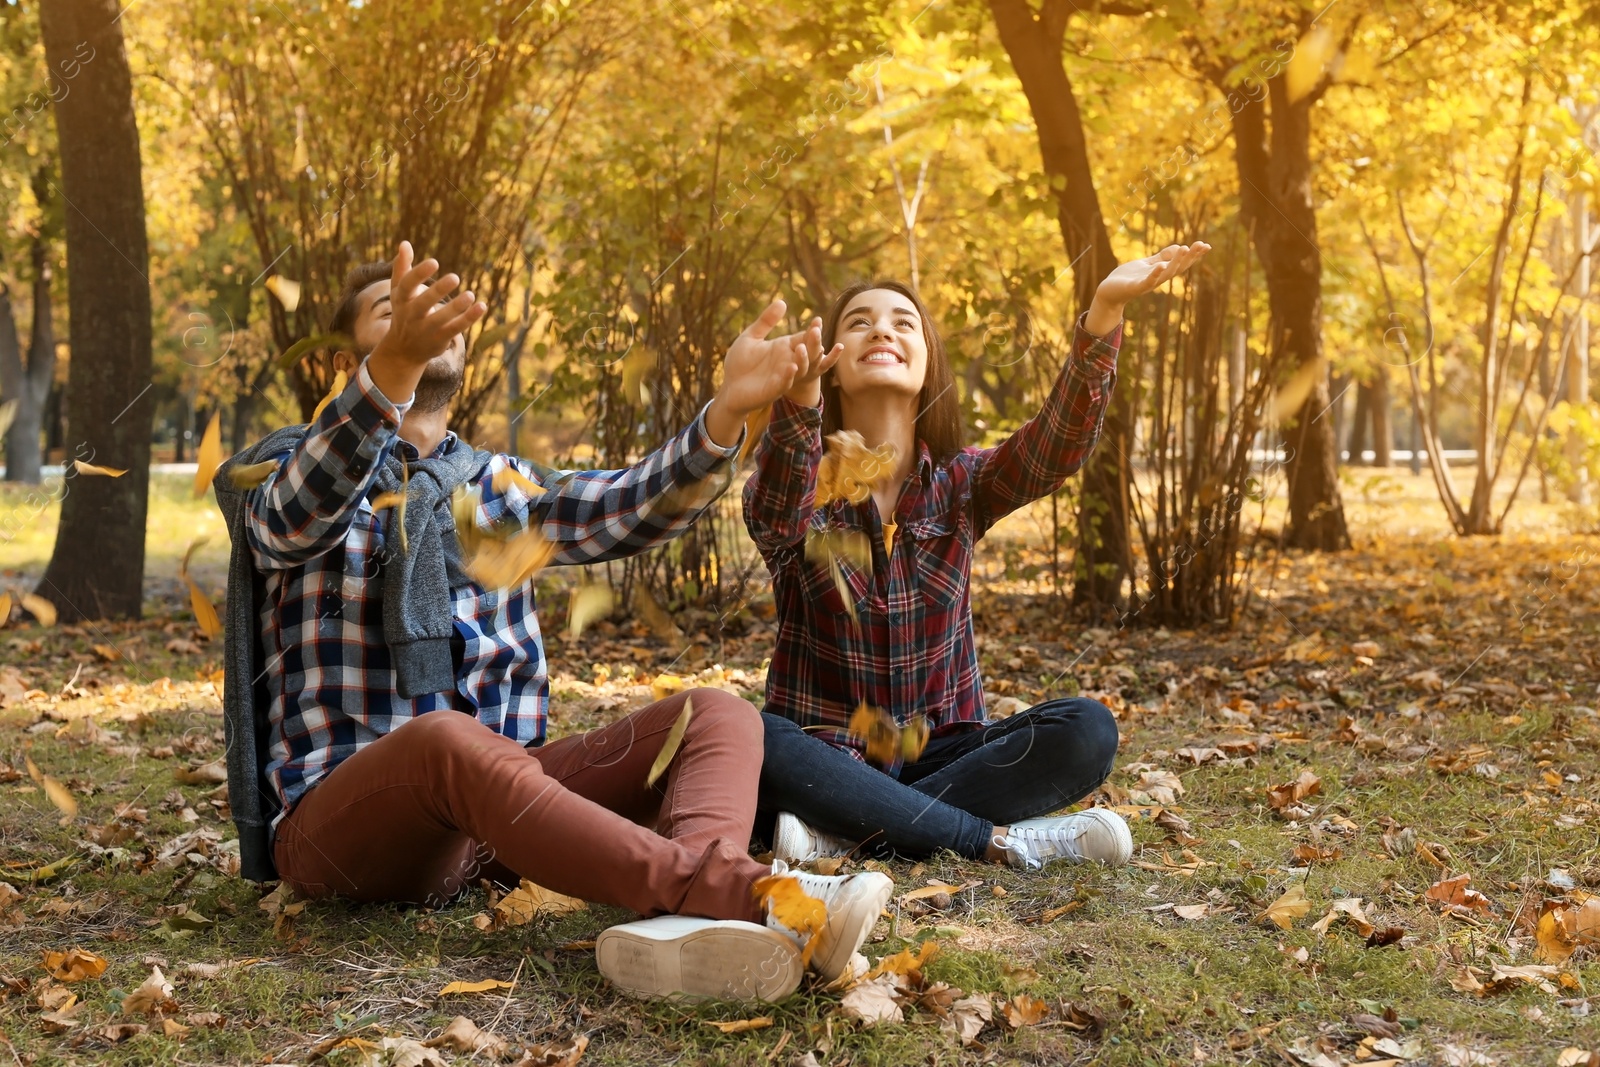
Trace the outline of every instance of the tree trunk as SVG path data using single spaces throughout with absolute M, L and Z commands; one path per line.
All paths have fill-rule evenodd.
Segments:
M 43 222 L 32 239 L 30 252 L 33 267 L 32 316 L 27 362 L 23 362 L 8 293 L 5 298 L 4 348 L 0 350 L 0 399 L 16 402 L 13 419 L 5 435 L 6 480 L 39 485 L 42 475 L 42 440 L 44 409 L 53 381 L 55 366 L 55 346 L 50 289 L 52 274 L 49 264 L 46 229 Z M 38 179 L 34 191 L 43 198 L 50 194 Z M 45 172 L 41 169 L 37 177 L 42 178 Z
M 1310 110 L 1320 94 L 1313 92 L 1290 104 L 1284 74 L 1267 80 L 1267 93 L 1254 99 L 1238 97 L 1241 105 L 1233 114 L 1236 163 L 1240 179 L 1241 210 L 1261 262 L 1267 286 L 1270 316 L 1269 365 L 1282 379 L 1304 368 L 1322 365 L 1320 253 L 1311 191 Z M 1330 551 L 1349 549 L 1350 541 L 1337 480 L 1335 440 L 1332 421 L 1324 417 L 1330 401 L 1325 373 L 1311 373 L 1312 388 L 1284 430 L 1290 518 L 1284 541 L 1292 547 Z M 1267 130 L 1267 99 L 1271 100 L 1271 130 Z
M 1347 445 L 1348 454 L 1347 463 L 1352 466 L 1359 465 L 1362 461 L 1362 453 L 1365 448 L 1372 395 L 1372 383 L 1363 381 L 1357 383 L 1357 392 Z
M 1380 365 L 1372 385 L 1369 407 L 1371 422 L 1374 456 L 1373 467 L 1388 468 L 1392 462 L 1393 434 L 1391 416 L 1391 401 L 1388 375 Z
M 1045 0 L 1040 14 L 1036 16 L 1025 0 L 989 0 L 999 34 L 1027 97 L 1036 127 L 1043 165 L 1056 193 L 1059 226 L 1074 275 L 1075 304 L 1081 309 L 1088 308 L 1100 280 L 1118 265 L 1100 209 L 1079 108 L 1062 60 L 1063 33 L 1073 7 L 1064 0 Z M 1074 601 L 1096 605 L 1115 604 L 1132 559 L 1129 519 L 1129 466 L 1127 458 L 1132 417 L 1127 400 L 1129 389 L 1114 391 L 1100 444 L 1083 468 L 1078 519 L 1078 569 Z
M 37 592 L 56 605 L 63 621 L 103 617 L 138 617 L 141 611 L 151 427 L 151 308 L 139 138 L 131 92 L 131 81 L 116 0 L 59 0 L 39 7 L 47 63 L 54 69 L 81 68 L 71 91 L 56 104 L 62 192 L 69 206 L 65 214 L 72 356 L 66 397 L 71 438 L 68 457 L 127 469 L 120 478 L 74 478 L 63 502 L 54 551 Z M 93 61 L 84 62 L 79 48 L 93 48 Z

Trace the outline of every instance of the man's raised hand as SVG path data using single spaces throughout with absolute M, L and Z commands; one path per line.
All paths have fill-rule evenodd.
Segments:
M 706 414 L 708 432 L 718 444 L 730 445 L 736 441 L 745 416 L 766 407 L 806 378 L 813 382 L 838 358 L 838 350 L 821 356 L 821 321 L 816 319 L 806 331 L 775 337 L 767 336 L 782 320 L 787 306 L 781 299 L 773 301 L 730 347 L 725 359 L 723 383 Z
M 451 342 L 485 315 L 487 308 L 469 291 L 449 297 L 460 281 L 459 275 L 452 273 L 433 279 L 440 266 L 432 257 L 413 265 L 413 251 L 409 241 L 402 241 L 393 262 L 390 293 L 391 319 L 389 330 L 375 349 L 404 365 L 421 367 L 448 349 Z

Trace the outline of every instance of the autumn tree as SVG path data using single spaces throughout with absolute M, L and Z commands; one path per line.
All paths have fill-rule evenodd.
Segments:
M 72 458 L 127 470 L 120 478 L 74 478 L 63 502 L 54 551 L 38 590 L 65 618 L 138 617 L 141 611 L 152 408 L 145 397 L 151 375 L 151 312 L 140 147 L 118 5 L 112 0 L 62 0 L 40 6 L 40 26 L 48 64 L 58 71 L 78 66 L 71 91 L 55 104 L 66 237 L 71 356 L 66 398 Z

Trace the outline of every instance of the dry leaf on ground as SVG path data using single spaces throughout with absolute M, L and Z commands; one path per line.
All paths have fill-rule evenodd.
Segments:
M 1006 1026 L 1013 1030 L 1032 1025 L 1036 1025 L 1047 1017 L 1050 1011 L 1048 1003 L 1042 999 L 1025 993 L 1020 993 L 1001 1004 L 1003 1018 Z
M 454 981 L 449 983 L 439 990 L 438 996 L 461 995 L 474 994 L 496 990 L 513 988 L 514 983 L 491 979 L 474 982 Z
M 993 1004 L 987 995 L 975 994 L 954 1001 L 950 1005 L 948 1011 L 941 1019 L 941 1027 L 954 1032 L 964 1047 L 972 1045 L 983 1028 L 991 1022 L 993 1017 Z
M 1302 771 L 1294 781 L 1272 787 L 1267 790 L 1269 803 L 1274 810 L 1284 812 L 1299 805 L 1300 800 L 1320 792 L 1320 778 L 1308 769 Z
M 99 978 L 107 968 L 108 962 L 105 958 L 84 950 L 73 948 L 63 952 L 49 951 L 44 952 L 43 967 L 53 977 L 62 982 L 75 982 Z
M 1312 904 L 1306 897 L 1304 886 L 1300 884 L 1294 884 L 1257 917 L 1257 922 L 1270 922 L 1285 930 L 1290 929 L 1294 919 L 1302 917 L 1308 913 Z
M 725 1034 L 733 1034 L 768 1028 L 773 1025 L 773 1018 L 763 1016 L 759 1017 L 728 1021 L 702 1020 L 705 1025 L 713 1027 Z
M 860 1021 L 866 1028 L 885 1023 L 898 1023 L 904 1020 L 903 1012 L 896 995 L 898 988 L 895 975 L 883 974 L 872 979 L 861 982 L 845 993 L 840 1002 L 839 1011 L 845 1018 Z
M 522 879 L 517 889 L 513 890 L 496 902 L 493 909 L 503 926 L 521 926 L 531 921 L 538 915 L 557 916 L 587 909 L 588 905 L 581 899 L 564 895 L 541 887 L 526 879 Z
M 1364 938 L 1373 935 L 1376 926 L 1367 919 L 1362 906 L 1362 898 L 1346 897 L 1335 901 L 1324 917 L 1311 926 L 1321 936 L 1325 936 L 1334 923 L 1342 919 L 1356 928 L 1358 934 Z
M 493 1059 L 503 1058 L 511 1051 L 509 1043 L 504 1039 L 481 1029 L 470 1019 L 465 1016 L 457 1015 L 440 1034 L 422 1043 L 426 1047 L 435 1049 L 442 1048 L 473 1055 L 481 1053 Z
M 1426 900 L 1443 905 L 1448 910 L 1456 910 L 1466 913 L 1481 912 L 1486 913 L 1493 910 L 1493 903 L 1485 896 L 1476 890 L 1470 888 L 1471 875 L 1460 875 L 1453 878 L 1441 880 L 1433 884 L 1423 895 Z
M 142 984 L 123 999 L 121 1009 L 122 1015 L 158 1014 L 178 1011 L 178 1005 L 173 999 L 173 987 L 166 979 L 159 967 L 153 967 L 151 973 Z

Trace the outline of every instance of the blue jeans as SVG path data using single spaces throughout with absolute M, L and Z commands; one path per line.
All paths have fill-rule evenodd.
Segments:
M 795 814 L 813 828 L 862 844 L 869 853 L 922 857 L 944 848 L 971 859 L 984 857 L 996 826 L 1055 811 L 1088 795 L 1109 777 L 1120 738 L 1110 710 L 1094 700 L 1074 698 L 1046 702 L 1010 717 L 930 741 L 918 762 L 905 765 L 897 779 L 806 733 L 790 719 L 764 712 L 764 761 L 760 778 L 758 827 L 770 834 L 770 824 L 779 811 Z

